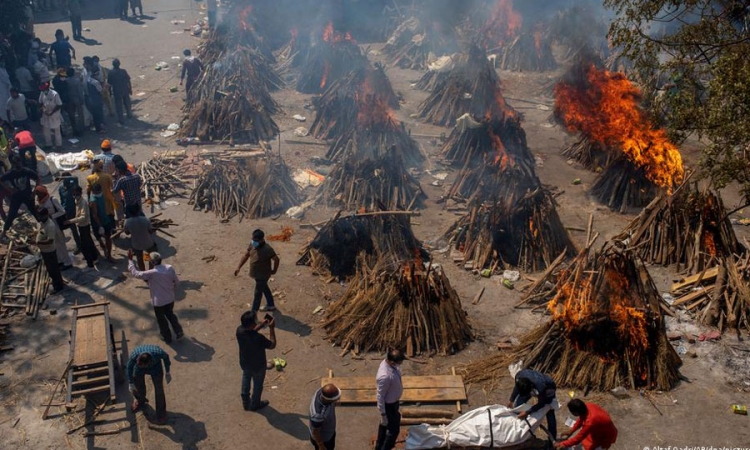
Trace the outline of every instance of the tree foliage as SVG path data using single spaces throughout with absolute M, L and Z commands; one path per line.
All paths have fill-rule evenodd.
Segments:
M 618 13 L 610 28 L 611 43 L 633 62 L 637 77 L 651 101 L 650 105 L 677 140 L 693 134 L 707 141 L 701 162 L 703 173 L 711 178 L 719 188 L 735 181 L 739 183 L 746 201 L 750 201 L 750 7 L 746 1 L 734 0 L 604 0 L 604 4 Z

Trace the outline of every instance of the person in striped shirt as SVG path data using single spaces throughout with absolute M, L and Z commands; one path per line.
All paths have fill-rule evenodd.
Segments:
M 167 421 L 164 385 L 165 371 L 167 384 L 171 382 L 170 368 L 171 364 L 169 356 L 163 349 L 155 345 L 147 344 L 133 348 L 126 369 L 130 390 L 134 398 L 131 408 L 133 412 L 138 411 L 148 401 L 146 397 L 147 392 L 145 381 L 145 376 L 150 375 L 154 388 L 154 393 L 156 404 L 156 422 L 163 425 Z

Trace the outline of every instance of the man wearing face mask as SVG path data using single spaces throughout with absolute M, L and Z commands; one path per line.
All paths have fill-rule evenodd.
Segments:
M 252 310 L 257 311 L 272 311 L 276 310 L 273 297 L 272 292 L 268 285 L 269 278 L 276 273 L 279 267 L 280 260 L 273 248 L 264 241 L 264 231 L 257 229 L 253 231 L 251 243 L 234 273 L 236 277 L 246 262 L 250 259 L 250 277 L 256 281 Z M 267 305 L 262 307 L 260 305 L 263 295 L 266 299 Z
M 62 121 L 61 110 L 63 104 L 57 92 L 50 88 L 48 81 L 40 86 L 41 93 L 38 101 L 42 109 L 42 117 L 40 122 L 42 127 L 46 147 L 49 148 L 52 146 L 52 136 L 54 133 L 54 143 L 57 152 L 61 151 L 62 143 L 61 127 Z
M 393 450 L 400 431 L 400 424 L 401 416 L 399 410 L 399 403 L 403 390 L 400 367 L 405 358 L 402 351 L 394 349 L 389 351 L 386 358 L 380 364 L 376 377 L 376 395 L 377 407 L 380 413 L 381 419 L 378 432 L 375 450 Z

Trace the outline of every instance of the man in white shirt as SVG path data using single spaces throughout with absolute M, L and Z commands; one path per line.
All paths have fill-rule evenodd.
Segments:
M 92 238 L 91 231 L 91 226 L 89 205 L 87 199 L 82 195 L 83 191 L 81 187 L 77 185 L 73 187 L 73 197 L 75 201 L 76 215 L 65 223 L 77 226 L 81 242 L 80 249 L 86 261 L 89 268 L 93 268 L 95 262 L 98 258 L 98 253 Z
M 54 289 L 53 293 L 59 293 L 65 286 L 58 263 L 57 257 L 55 240 L 57 236 L 57 225 L 50 217 L 46 208 L 40 208 L 37 212 L 41 226 L 35 242 L 40 251 L 41 255 Z
M 20 90 L 12 86 L 10 90 L 10 97 L 7 102 L 6 106 L 7 110 L 7 116 L 10 123 L 16 128 L 24 130 L 30 130 L 30 123 L 26 108 L 26 99 L 24 95 L 18 91 Z
M 48 149 L 52 146 L 52 135 L 54 134 L 54 141 L 57 152 L 61 151 L 62 143 L 61 127 L 62 121 L 61 109 L 62 107 L 62 102 L 59 95 L 55 90 L 51 89 L 49 83 L 45 83 L 40 86 L 41 94 L 40 92 L 39 103 L 42 109 L 42 114 L 41 123 L 45 140 L 45 144 Z
M 386 358 L 381 363 L 376 374 L 376 397 L 377 407 L 381 417 L 376 443 L 375 450 L 392 450 L 395 446 L 400 430 L 400 424 L 401 416 L 399 410 L 399 403 L 403 390 L 400 367 L 405 358 L 404 354 L 399 350 L 394 349 L 389 351 Z

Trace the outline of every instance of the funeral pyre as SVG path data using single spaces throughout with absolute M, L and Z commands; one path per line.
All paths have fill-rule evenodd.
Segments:
M 460 299 L 440 267 L 419 258 L 393 263 L 384 259 L 369 263 L 362 257 L 357 272 L 343 295 L 328 306 L 325 320 L 323 324 L 328 339 L 343 348 L 343 353 L 351 351 L 357 354 L 370 351 L 380 352 L 395 348 L 405 349 L 407 356 L 421 354 L 452 354 L 464 348 L 474 337 L 466 312 L 462 308 Z
M 639 106 L 640 90 L 622 74 L 610 72 L 599 68 L 587 58 L 582 57 L 555 87 L 555 117 L 571 132 L 578 133 L 587 141 L 577 145 L 580 156 L 568 155 L 593 166 L 604 161 L 609 161 L 590 191 L 597 199 L 611 208 L 623 212 L 630 207 L 642 207 L 648 204 L 660 190 L 671 192 L 684 178 L 682 159 L 677 147 L 671 143 L 664 130 L 654 126 L 644 111 Z M 602 149 L 610 155 L 603 157 Z
M 424 70 L 432 59 L 458 51 L 458 37 L 454 26 L 425 18 L 410 17 L 401 23 L 394 31 L 384 46 L 382 51 L 388 59 L 388 63 L 405 69 Z
M 583 251 L 557 279 L 555 295 L 549 303 L 550 321 L 526 334 L 521 340 L 521 344 L 509 354 L 502 354 L 468 366 L 468 381 L 490 382 L 507 373 L 508 364 L 523 360 L 523 365 L 550 375 L 558 385 L 585 390 L 607 391 L 622 386 L 633 389 L 641 388 L 667 390 L 672 389 L 679 380 L 680 357 L 668 341 L 662 311 L 666 306 L 643 263 L 620 244 L 614 242 L 606 244 L 599 252 Z

